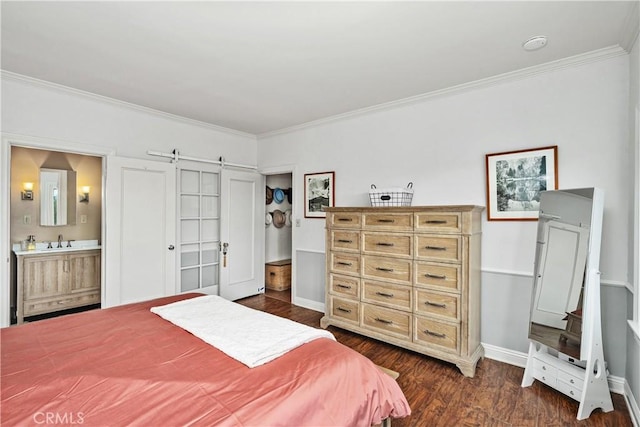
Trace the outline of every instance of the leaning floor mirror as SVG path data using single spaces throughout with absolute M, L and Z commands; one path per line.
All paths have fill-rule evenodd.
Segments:
M 547 191 L 541 193 L 534 266 L 534 272 L 529 334 L 530 345 L 527 363 L 522 383 L 523 388 L 532 385 L 534 380 L 538 380 L 580 402 L 577 419 L 587 418 L 595 408 L 600 408 L 605 412 L 614 410 L 608 385 L 602 342 L 600 307 L 600 275 L 599 266 L 604 200 L 603 190 L 596 188 Z

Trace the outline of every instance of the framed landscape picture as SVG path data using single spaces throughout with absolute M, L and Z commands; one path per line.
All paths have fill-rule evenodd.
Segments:
M 335 172 L 323 172 L 321 173 L 312 173 L 304 175 L 305 213 L 305 218 L 326 218 L 325 207 L 334 207 L 335 179 Z
M 539 148 L 499 153 L 486 154 L 487 215 L 489 220 L 537 220 L 539 211 L 540 191 L 556 190 L 558 186 L 557 145 Z

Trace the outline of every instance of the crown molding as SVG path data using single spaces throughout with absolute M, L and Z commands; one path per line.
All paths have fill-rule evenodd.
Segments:
M 635 1 L 631 7 L 631 11 L 626 20 L 622 28 L 621 37 L 621 46 L 628 52 L 630 52 L 639 37 L 640 31 L 640 1 Z
M 5 70 L 1 70 L 1 76 L 2 80 L 9 80 L 16 81 L 53 90 L 64 93 L 82 97 L 128 109 L 141 112 L 186 124 L 192 125 L 220 132 L 253 139 L 256 140 L 256 135 L 196 120 L 150 108 L 86 91 L 55 83 L 23 75 Z
M 604 48 L 546 63 L 462 84 L 402 99 L 355 110 L 345 113 L 328 117 L 257 135 L 258 140 L 289 133 L 346 119 L 391 109 L 432 99 L 466 92 L 526 78 L 566 68 L 579 66 L 590 63 L 628 54 L 628 52 L 619 45 Z

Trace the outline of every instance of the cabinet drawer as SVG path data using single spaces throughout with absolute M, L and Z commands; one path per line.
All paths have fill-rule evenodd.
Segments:
M 407 231 L 413 231 L 413 214 L 409 213 L 385 213 L 377 212 L 373 213 L 367 212 L 363 214 L 363 228 L 370 230 L 384 230 Z
M 362 301 L 399 309 L 407 311 L 411 311 L 411 293 L 412 288 L 408 286 L 396 285 L 365 280 L 363 283 L 363 288 Z
M 554 366 L 538 358 L 533 358 L 533 366 L 534 370 L 538 371 L 547 375 L 548 378 L 554 378 L 554 382 L 558 374 L 558 369 Z
M 459 353 L 459 325 L 457 324 L 443 322 L 423 317 L 415 316 L 414 341 L 417 343 L 436 346 L 442 350 Z
M 386 334 L 391 335 L 405 339 L 410 339 L 411 317 L 410 313 L 401 312 L 390 309 L 363 303 L 363 315 L 362 324 L 366 327 Z
M 360 305 L 358 301 L 356 301 L 330 296 L 330 312 L 333 317 L 337 318 L 357 324 L 359 321 Z
M 419 289 L 415 289 L 415 304 L 414 311 L 419 314 L 440 317 L 445 319 L 454 321 L 460 319 L 460 300 L 458 296 L 453 294 L 441 293 Z
M 329 276 L 330 286 L 330 293 L 340 295 L 351 297 L 359 299 L 360 295 L 359 289 L 360 287 L 360 279 L 355 277 L 344 276 L 331 273 Z
M 336 272 L 349 273 L 355 275 L 360 275 L 360 254 L 350 254 L 338 252 L 330 252 L 331 270 Z
M 415 250 L 416 258 L 423 259 L 460 262 L 461 258 L 461 238 L 458 236 L 452 236 L 416 235 L 416 248 Z
M 538 380 L 554 388 L 558 387 L 556 386 L 557 383 L 555 375 L 551 374 L 547 371 L 543 371 L 535 369 L 533 371 L 533 377 Z
M 389 258 L 372 256 L 363 256 L 363 276 L 371 278 L 388 280 L 406 284 L 410 284 L 412 279 L 412 261 L 410 260 Z
M 568 396 L 578 401 L 581 399 L 582 390 L 563 381 L 561 381 L 558 377 L 555 388 L 559 391 Z
M 410 234 L 400 234 L 369 232 L 363 232 L 363 253 L 370 254 L 387 255 L 407 257 L 412 257 L 413 249 L 413 236 Z
M 29 316 L 63 310 L 88 305 L 100 303 L 100 292 L 94 292 L 80 295 L 68 295 L 54 299 L 40 300 L 28 300 L 24 301 L 24 317 Z
M 417 286 L 421 286 L 452 291 L 460 291 L 461 275 L 460 266 L 448 264 L 444 264 L 425 262 L 415 262 L 415 283 Z
M 344 228 L 359 229 L 361 225 L 361 214 L 358 212 L 329 212 L 328 215 L 328 223 L 331 227 L 340 228 Z
M 570 386 L 579 390 L 583 389 L 584 383 L 584 372 L 581 377 L 577 377 L 565 371 L 561 368 L 559 369 L 557 374 L 558 382 L 562 382 L 566 383 Z
M 416 231 L 424 232 L 447 233 L 461 233 L 462 229 L 461 220 L 461 213 L 415 213 L 415 227 Z
M 360 234 L 358 231 L 330 230 L 331 242 L 331 250 L 337 250 L 355 252 L 360 252 Z

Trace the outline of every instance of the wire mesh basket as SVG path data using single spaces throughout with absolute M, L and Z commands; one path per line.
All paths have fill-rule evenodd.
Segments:
M 372 185 L 369 194 L 371 206 L 378 207 L 411 206 L 413 195 L 413 184 L 411 181 L 406 188 L 398 188 L 377 189 L 373 183 Z

